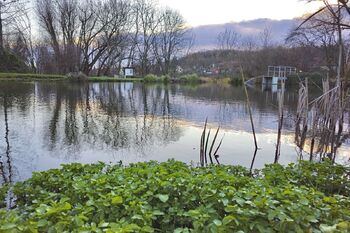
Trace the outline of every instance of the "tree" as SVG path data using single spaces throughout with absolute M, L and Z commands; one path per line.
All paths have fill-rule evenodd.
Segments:
M 5 28 L 12 24 L 14 20 L 26 11 L 25 4 L 25 2 L 21 0 L 0 0 L 0 54 L 3 52 L 4 48 L 4 32 Z
M 240 37 L 240 35 L 236 32 L 230 29 L 224 29 L 226 30 L 220 33 L 219 34 L 217 38 L 219 48 L 222 50 L 232 50 L 237 48 Z
M 36 71 L 36 61 L 35 48 L 35 44 L 33 36 L 32 21 L 30 18 L 29 13 L 28 11 L 24 11 L 19 17 L 15 18 L 15 20 L 11 29 L 14 35 L 14 42 L 15 40 L 14 46 L 19 47 L 17 46 L 22 45 L 22 55 L 20 56 L 26 64 L 30 67 L 32 71 Z
M 185 48 L 189 41 L 186 35 L 187 31 L 185 25 L 185 21 L 179 12 L 170 9 L 166 9 L 162 12 L 159 27 L 159 31 L 153 45 L 155 56 L 160 69 L 161 73 L 165 74 L 169 74 L 172 68 L 174 68 L 172 63 L 175 57 Z
M 267 27 L 266 27 L 260 32 L 259 37 L 262 49 L 266 49 L 272 46 L 273 44 L 273 42 L 271 28 Z
M 102 65 L 105 65 L 107 60 L 114 61 L 110 59 L 122 53 L 118 52 L 114 52 L 119 50 L 120 47 L 125 47 L 124 40 L 126 36 L 129 23 L 130 4 L 126 1 L 122 0 L 110 0 L 99 6 L 90 2 L 81 7 L 79 21 L 80 19 L 80 28 L 78 45 L 81 51 L 81 55 L 82 59 L 80 68 L 84 73 L 89 74 L 93 68 L 103 56 Z
M 54 53 L 56 69 L 56 73 L 60 73 L 62 68 L 62 64 L 60 49 L 59 38 L 58 23 L 58 19 L 57 10 L 56 12 L 54 1 L 48 0 L 37 0 L 36 3 L 36 7 L 37 13 L 39 20 L 40 25 L 45 31 L 49 37 L 50 43 L 53 49 Z
M 337 30 L 335 26 L 331 24 L 323 22 L 332 22 L 333 16 L 328 10 L 324 9 L 318 14 L 311 18 L 300 27 L 298 27 L 290 32 L 286 39 L 286 43 L 290 45 L 299 47 L 300 46 L 306 48 L 310 46 L 315 47 L 322 49 L 328 69 L 333 73 L 332 67 L 337 65 L 337 36 Z
M 345 62 L 344 57 L 344 49 L 343 30 L 350 29 L 350 25 L 345 19 L 343 11 L 347 12 L 347 16 L 350 16 L 350 9 L 348 5 L 348 0 L 337 0 L 335 4 L 330 3 L 330 0 L 322 0 L 324 6 L 309 16 L 301 23 L 297 29 L 301 27 L 312 19 L 319 15 L 324 11 L 328 11 L 331 16 L 328 20 L 320 20 L 320 24 L 333 26 L 335 29 L 337 38 L 338 54 L 337 70 L 336 75 L 337 85 L 341 85 L 341 77 L 344 73 Z M 322 1 L 320 0 L 309 0 L 312 1 Z
M 137 26 L 137 39 L 136 43 L 137 53 L 137 58 L 140 68 L 140 72 L 141 76 L 148 74 L 153 63 L 154 59 L 152 48 L 156 39 L 157 35 L 157 29 L 160 23 L 161 23 L 160 16 L 157 12 L 158 12 L 155 6 L 155 3 L 151 1 L 141 0 L 136 0 L 133 6 L 136 14 L 135 18 Z

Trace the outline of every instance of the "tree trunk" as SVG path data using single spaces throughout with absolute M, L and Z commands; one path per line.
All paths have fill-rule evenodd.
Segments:
M 0 55 L 4 54 L 3 53 L 3 47 L 4 49 L 3 42 L 3 27 L 2 12 L 2 4 L 0 0 Z

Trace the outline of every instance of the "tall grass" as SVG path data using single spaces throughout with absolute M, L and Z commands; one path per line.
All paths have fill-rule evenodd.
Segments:
M 333 88 L 330 88 L 330 84 L 328 79 L 322 81 L 323 93 L 317 98 L 309 102 L 308 98 L 308 87 L 307 80 L 300 85 L 296 122 L 295 139 L 296 143 L 300 150 L 300 158 L 302 158 L 302 152 L 304 149 L 306 142 L 310 142 L 310 147 L 308 152 L 309 156 L 309 160 L 321 160 L 328 158 L 335 162 L 338 148 L 350 137 L 349 124 L 344 124 L 346 116 L 349 121 L 349 97 L 344 92 L 340 83 L 336 84 Z
M 209 129 L 207 134 L 207 127 L 208 123 L 207 119 L 206 119 L 203 131 L 201 136 L 200 143 L 200 164 L 203 168 L 209 164 L 209 159 L 212 166 L 214 162 L 213 158 L 219 166 L 220 165 L 218 152 L 222 144 L 225 135 L 223 135 L 221 139 L 217 145 L 215 146 L 219 132 L 220 130 L 220 126 L 218 127 L 216 131 L 213 139 L 210 139 L 211 129 Z M 208 152 L 209 145 L 210 143 L 210 148 Z M 217 148 L 214 150 L 215 147 Z
M 279 93 L 278 94 L 278 126 L 277 139 L 275 155 L 274 163 L 278 163 L 280 155 L 281 149 L 281 139 L 282 131 L 284 116 L 284 104 L 285 86 L 285 82 L 283 79 L 281 82 L 281 89 Z

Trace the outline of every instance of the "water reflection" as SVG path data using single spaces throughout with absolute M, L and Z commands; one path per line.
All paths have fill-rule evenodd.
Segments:
M 0 154 L 0 171 L 2 179 L 1 183 L 12 183 L 12 174 L 13 174 L 12 170 L 12 166 L 10 152 L 10 147 L 9 134 L 8 115 L 8 98 L 5 94 L 2 99 L 3 99 L 4 118 L 5 128 L 5 143 L 6 141 L 5 150 L 5 154 L 1 156 Z
M 121 160 L 126 163 L 150 160 L 164 161 L 170 158 L 174 158 L 187 162 L 198 161 L 199 151 L 199 141 L 204 120 L 207 116 L 212 128 L 221 125 L 226 136 L 220 149 L 220 162 L 228 164 L 239 164 L 250 167 L 254 149 L 249 120 L 243 89 L 239 87 L 206 84 L 197 86 L 164 85 L 147 85 L 128 83 L 97 83 L 80 85 L 62 82 L 36 82 L 32 83 L 14 82 L 2 82 L 0 85 L 1 107 L 0 117 L 2 122 L 0 129 L 4 136 L 0 138 L 2 174 L 10 180 L 9 174 L 15 174 L 13 179 L 20 180 L 29 177 L 32 171 L 43 170 L 58 167 L 60 163 L 77 162 L 91 163 L 96 161 L 115 162 Z M 277 118 L 277 94 L 258 90 L 249 90 L 259 145 L 262 149 L 256 155 L 254 167 L 260 167 L 265 163 L 273 162 L 274 146 L 276 138 Z M 297 99 L 297 91 L 287 90 L 285 99 L 287 119 L 284 123 L 284 132 L 282 148 L 281 162 L 288 162 L 297 160 L 294 144 L 289 141 L 293 134 L 293 115 L 295 111 Z

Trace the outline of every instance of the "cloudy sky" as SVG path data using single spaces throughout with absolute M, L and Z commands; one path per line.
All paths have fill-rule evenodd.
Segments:
M 302 15 L 316 9 L 320 6 L 320 3 L 309 3 L 305 0 L 159 0 L 161 5 L 170 7 L 179 10 L 185 18 L 190 26 L 194 26 L 210 24 L 217 24 L 229 22 L 237 22 L 245 20 L 250 20 L 259 18 L 282 19 L 291 19 Z

